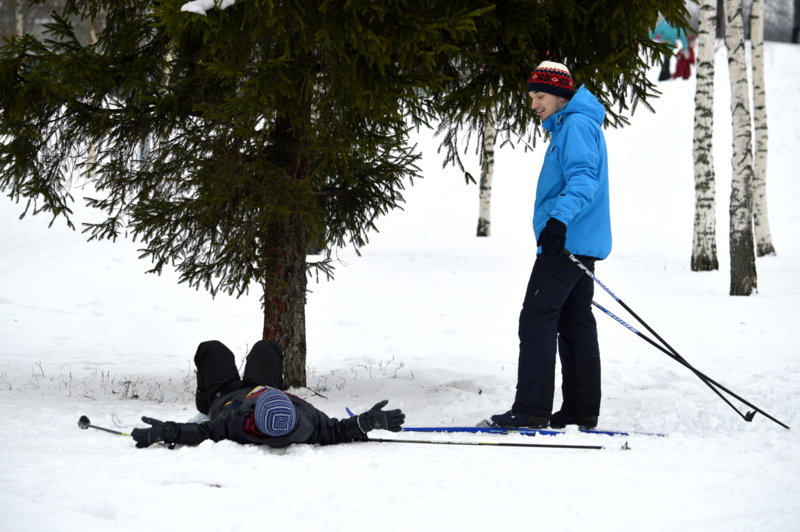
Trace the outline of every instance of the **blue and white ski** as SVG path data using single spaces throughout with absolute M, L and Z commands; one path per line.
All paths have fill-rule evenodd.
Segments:
M 402 427 L 402 432 L 434 432 L 457 433 L 475 433 L 498 434 L 519 434 L 532 436 L 539 435 L 559 435 L 571 432 L 564 429 L 542 428 L 544 429 L 527 428 L 523 427 L 517 428 L 509 428 L 489 426 L 454 426 L 432 427 Z M 640 432 L 621 430 L 599 429 L 578 429 L 577 432 L 588 434 L 595 434 L 613 436 L 656 436 L 663 437 L 667 434 L 661 433 Z
M 519 434 L 532 436 L 539 435 L 559 435 L 571 432 L 564 429 L 556 429 L 550 428 L 538 429 L 521 427 L 519 428 L 508 428 L 492 426 L 491 422 L 487 420 L 483 420 L 475 426 L 449 426 L 427 427 L 413 427 L 403 426 L 401 432 L 430 432 L 453 433 L 474 433 L 497 434 Z M 668 435 L 664 433 L 642 432 L 622 430 L 600 429 L 583 429 L 579 428 L 577 432 L 588 434 L 595 434 L 613 436 L 653 436 L 664 437 Z M 345 409 L 350 417 L 357 415 L 348 408 Z

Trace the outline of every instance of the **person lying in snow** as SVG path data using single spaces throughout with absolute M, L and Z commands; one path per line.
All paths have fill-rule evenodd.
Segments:
M 341 420 L 331 418 L 301 398 L 282 391 L 282 351 L 275 342 L 260 340 L 253 346 L 246 360 L 243 379 L 239 377 L 233 353 L 220 341 L 209 341 L 199 344 L 195 357 L 197 372 L 196 404 L 199 411 L 208 416 L 208 420 L 200 423 L 179 423 L 141 417 L 151 428 L 136 428 L 131 432 L 137 448 L 143 448 L 162 441 L 169 444 L 197 445 L 208 439 L 215 441 L 226 440 L 282 448 L 294 443 L 304 443 L 325 445 L 367 440 L 366 433 L 374 429 L 384 429 L 399 432 L 406 416 L 399 409 L 383 411 L 388 401 L 381 401 L 366 412 Z

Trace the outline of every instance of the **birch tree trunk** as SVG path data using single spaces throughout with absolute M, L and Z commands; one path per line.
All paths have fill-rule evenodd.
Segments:
M 15 35 L 22 35 L 24 31 L 24 7 L 25 0 L 15 0 Z
M 769 225 L 766 192 L 768 140 L 768 130 L 765 89 L 764 60 L 764 0 L 754 0 L 752 6 L 751 19 L 753 105 L 755 146 L 753 180 L 753 204 L 754 226 L 757 256 L 774 255 L 775 251 L 772 241 Z
M 490 236 L 491 214 L 491 197 L 494 166 L 494 153 L 496 141 L 496 111 L 493 105 L 487 112 L 483 130 L 483 136 L 481 160 L 481 167 L 479 201 L 479 217 L 477 229 L 477 237 L 486 237 Z
M 733 141 L 732 152 L 732 179 L 730 205 L 730 250 L 731 266 L 730 295 L 750 295 L 757 284 L 753 234 L 752 199 L 753 163 L 751 125 L 743 27 L 742 0 L 725 0 L 725 13 L 726 23 L 725 42 L 727 48 L 731 90 L 731 106 Z
M 714 69 L 716 22 L 716 0 L 701 0 L 699 12 L 699 30 L 697 48 L 697 64 L 693 147 L 695 183 L 695 208 L 691 271 L 710 271 L 719 269 L 716 247 L 716 226 L 715 175 L 713 163 L 713 137 Z
M 88 172 L 87 170 L 88 179 L 94 180 L 96 175 L 97 161 L 97 145 L 94 139 L 90 138 L 88 143 L 87 164 Z M 97 34 L 94 20 L 90 21 L 89 34 L 89 39 L 91 44 L 97 44 Z

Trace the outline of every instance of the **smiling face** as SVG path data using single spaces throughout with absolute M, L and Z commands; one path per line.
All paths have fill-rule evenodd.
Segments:
M 545 92 L 529 92 L 529 96 L 531 99 L 531 107 L 538 115 L 541 121 L 545 121 L 548 117 L 562 109 L 568 101 L 566 98 L 561 97 Z

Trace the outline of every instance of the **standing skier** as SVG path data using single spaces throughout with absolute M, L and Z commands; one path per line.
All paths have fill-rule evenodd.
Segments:
M 505 427 L 562 427 L 571 423 L 592 428 L 597 425 L 601 395 L 600 364 L 596 325 L 591 309 L 594 282 L 565 254 L 567 249 L 593 272 L 595 261 L 608 257 L 611 247 L 607 154 L 602 127 L 606 111 L 593 94 L 583 86 L 575 91 L 573 77 L 563 64 L 545 61 L 531 73 L 527 85 L 533 108 L 551 137 L 538 180 L 534 209 L 533 226 L 539 248 L 527 288 L 519 323 L 520 346 L 516 397 L 510 411 L 490 418 L 495 425 Z M 552 414 L 555 372 L 555 359 L 557 349 L 561 360 L 563 401 L 560 411 Z
M 131 434 L 140 448 L 159 442 L 196 445 L 208 439 L 215 441 L 226 439 L 242 443 L 262 444 L 272 447 L 285 447 L 293 443 L 305 443 L 327 445 L 367 439 L 365 434 L 375 428 L 399 432 L 406 416 L 399 410 L 382 411 L 388 401 L 381 401 L 367 412 L 341 420 L 331 418 L 302 399 L 282 391 L 282 352 L 275 342 L 261 340 L 255 343 L 247 357 L 244 372 L 244 378 L 240 379 L 233 353 L 220 341 L 207 341 L 199 345 L 194 359 L 197 370 L 196 404 L 199 411 L 210 418 L 202 423 L 184 423 L 166 422 L 146 417 L 141 419 L 152 427 L 134 429 Z

